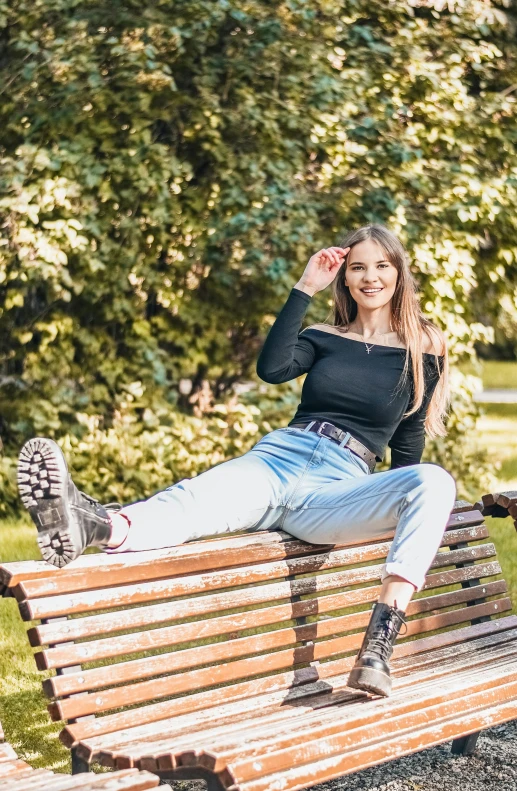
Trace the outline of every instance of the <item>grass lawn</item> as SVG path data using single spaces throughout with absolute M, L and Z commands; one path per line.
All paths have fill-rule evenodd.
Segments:
M 479 444 L 490 449 L 494 462 L 501 465 L 500 469 L 497 474 L 498 480 L 503 488 L 507 490 L 517 489 L 517 404 L 481 404 L 483 414 L 478 422 L 477 429 L 479 433 Z
M 47 701 L 41 689 L 42 674 L 37 672 L 26 635 L 26 624 L 21 621 L 16 602 L 12 599 L 0 599 L 0 716 L 7 740 L 11 742 L 21 758 L 35 768 L 48 768 L 56 771 L 71 772 L 70 753 L 56 737 L 62 726 L 58 723 L 51 723 L 46 707 Z M 0 561 L 22 560 L 39 557 L 33 525 L 28 520 L 10 521 L 4 520 L 0 525 Z
M 506 361 L 484 360 L 486 361 L 479 361 L 479 368 L 475 368 L 471 365 L 465 365 L 461 366 L 461 370 L 466 373 L 470 373 L 482 377 L 484 388 L 517 389 L 517 362 L 510 361 Z

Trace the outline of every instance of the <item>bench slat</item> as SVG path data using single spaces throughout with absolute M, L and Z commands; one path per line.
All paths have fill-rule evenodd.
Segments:
M 166 690 L 172 679 L 166 676 L 152 680 L 106 690 L 93 694 L 87 693 L 76 698 L 66 699 L 49 705 L 49 710 L 53 718 L 62 719 L 77 718 L 91 713 L 104 711 L 159 698 L 171 693 Z M 245 654 L 255 653 L 257 643 L 262 650 L 285 645 L 285 636 L 280 632 L 291 632 L 293 640 L 300 639 L 298 635 L 312 634 L 306 627 L 325 626 L 324 634 L 332 634 L 332 620 L 305 625 L 293 629 L 267 633 L 267 641 L 261 634 L 262 642 L 251 636 L 229 643 L 212 644 L 212 661 L 222 660 L 225 664 L 206 668 L 205 686 L 213 686 L 218 669 L 226 667 L 226 660 Z M 292 665 L 322 659 L 336 654 L 359 649 L 364 634 L 358 633 L 344 637 L 333 638 L 285 651 L 261 655 L 263 673 L 278 668 L 278 654 L 283 653 L 286 659 L 290 657 Z M 438 615 L 425 617 L 408 623 L 407 636 L 416 635 L 469 621 L 483 616 L 500 614 L 512 608 L 510 598 L 462 608 Z M 157 660 L 158 672 L 163 673 L 193 666 L 206 655 L 195 648 L 147 658 L 146 662 Z M 369 612 L 363 614 L 363 625 L 368 624 Z
M 0 744 L 0 764 L 3 762 L 18 758 L 16 753 L 10 744 L 6 743 L 2 743 L 4 744 Z M 1 774 L 1 767 L 0 772 Z
M 101 567 L 93 555 L 84 555 L 75 560 L 72 565 L 59 570 L 43 561 L 16 561 L 0 565 L 0 585 L 11 589 L 28 580 L 36 584 L 29 595 L 42 596 L 121 584 L 125 582 L 139 580 L 146 581 L 179 573 L 193 573 L 209 567 L 214 569 L 243 563 L 243 556 L 236 556 L 239 548 L 246 547 L 246 559 L 249 551 L 256 561 L 284 557 L 297 553 L 304 554 L 311 552 L 311 546 L 282 531 L 274 530 L 214 537 L 165 549 L 121 554 L 104 554 Z M 461 514 L 464 524 L 477 524 L 483 521 L 482 513 L 463 501 L 458 501 L 448 521 L 448 527 L 456 524 L 455 516 Z M 270 548 L 263 555 L 260 547 L 264 545 Z M 258 551 L 260 556 L 253 556 Z
M 36 782 L 47 785 L 47 789 L 50 784 L 48 780 L 55 775 L 52 771 L 44 769 L 33 769 L 28 765 L 25 766 L 27 767 L 9 775 L 9 784 L 6 791 L 10 791 L 14 787 L 18 790 L 18 788 L 25 790 L 34 781 L 34 777 L 36 777 Z M 3 774 L 0 773 L 0 782 L 3 778 Z
M 351 697 L 343 706 L 337 695 L 336 704 L 313 711 L 291 712 L 289 729 L 284 727 L 284 712 L 278 712 L 275 718 L 261 716 L 238 727 L 230 725 L 208 729 L 201 734 L 179 735 L 176 740 L 168 737 L 161 742 L 148 742 L 144 739 L 113 750 L 141 756 L 136 762 L 141 766 L 154 766 L 157 770 L 173 763 L 177 766 L 196 765 L 220 772 L 230 764 L 235 764 L 235 771 L 242 780 L 284 769 L 297 762 L 308 752 L 310 760 L 317 760 L 322 757 L 321 751 L 326 749 L 320 740 L 329 739 L 327 756 L 332 752 L 332 740 L 337 751 L 360 743 L 368 744 L 370 734 L 368 729 L 382 721 L 389 729 L 388 734 L 407 724 L 401 719 L 405 715 L 409 720 L 416 715 L 423 717 L 419 724 L 429 722 L 429 710 L 441 704 L 444 708 L 452 702 L 460 708 L 468 684 L 469 694 L 501 694 L 497 688 L 511 684 L 517 697 L 517 660 L 514 653 L 512 669 L 508 672 L 508 662 L 503 658 L 486 672 L 455 672 L 451 666 L 449 676 L 442 676 L 437 684 L 424 679 L 410 688 L 401 687 L 393 692 L 388 706 L 382 701 L 380 706 L 376 706 L 377 700 L 359 703 Z M 259 757 L 260 770 L 252 768 Z M 280 763 L 282 756 L 288 765 Z
M 47 696 L 61 696 L 144 678 L 166 672 L 167 668 L 164 663 L 166 654 L 158 657 L 132 660 L 120 664 L 52 677 L 42 683 Z M 435 590 L 440 586 L 457 583 L 460 579 L 472 579 L 489 576 L 500 573 L 500 567 L 497 561 L 454 570 L 427 575 L 425 587 Z M 199 688 L 204 677 L 210 678 L 210 671 L 190 670 L 167 681 L 171 685 L 168 695 Z M 253 675 L 261 672 L 260 665 L 262 659 L 258 658 L 257 663 L 253 664 L 253 659 L 228 664 L 238 674 L 218 679 L 220 683 L 241 677 L 239 673 L 246 675 Z M 276 669 L 287 666 L 281 663 Z M 277 659 L 282 659 L 284 655 L 279 654 Z M 243 670 L 247 665 L 248 673 Z M 220 669 L 214 672 L 220 673 Z
M 140 633 L 107 638 L 93 642 L 62 646 L 42 652 L 46 668 L 62 667 L 88 661 L 111 658 L 147 650 L 173 646 L 192 641 L 228 635 L 237 640 L 237 633 L 244 630 L 288 622 L 300 617 L 317 616 L 351 606 L 346 592 L 332 595 L 258 609 L 247 612 L 223 616 L 190 623 L 150 630 Z M 330 618 L 323 623 L 312 623 L 292 627 L 294 632 L 282 631 L 286 636 L 283 646 L 294 641 L 288 637 L 292 634 L 295 642 L 314 639 L 365 626 L 370 615 L 369 609 L 365 619 L 365 613 Z M 408 616 L 471 601 L 475 599 L 506 592 L 506 585 L 503 580 L 492 584 L 491 593 L 487 593 L 487 587 L 472 588 L 412 601 L 407 611 Z M 378 586 L 372 589 L 363 589 L 361 597 L 364 603 L 372 603 L 378 596 Z M 263 634 L 246 638 L 260 642 Z M 214 650 L 207 644 L 205 653 Z M 354 595 L 354 605 L 359 597 Z M 43 666 L 40 659 L 38 667 Z
M 296 698 L 284 697 L 284 701 L 263 697 L 254 710 L 252 719 L 246 701 L 240 709 L 235 706 L 218 708 L 206 723 L 200 716 L 185 715 L 165 722 L 159 731 L 155 727 L 143 726 L 96 740 L 97 755 L 104 764 L 124 763 L 124 757 L 130 756 L 140 767 L 155 771 L 176 766 L 175 757 L 182 766 L 185 756 L 191 754 L 199 741 L 204 752 L 214 752 L 217 756 L 217 763 L 202 764 L 211 770 L 218 771 L 224 767 L 227 753 L 235 753 L 234 758 L 239 759 L 252 748 L 245 745 L 249 741 L 260 755 L 260 741 L 271 742 L 272 750 L 281 749 L 283 738 L 289 745 L 301 730 L 313 730 L 322 724 L 340 722 L 348 727 L 357 727 L 357 720 L 374 721 L 384 713 L 377 706 L 379 700 L 369 703 L 367 708 L 347 705 L 365 697 L 364 693 L 346 688 L 348 673 L 332 679 L 332 689 L 300 698 L 300 689 Z M 464 669 L 458 656 L 451 655 L 440 667 L 425 667 L 419 672 L 399 678 L 395 677 L 390 709 L 404 707 L 409 711 L 416 700 L 423 704 L 423 694 L 428 688 L 435 695 L 437 682 L 441 677 L 447 682 L 453 672 L 459 668 Z M 475 656 L 468 669 L 474 680 L 480 679 L 478 669 L 489 662 L 503 664 L 511 660 L 517 665 L 517 648 L 506 643 L 484 651 L 482 656 Z M 489 684 L 489 675 L 485 674 L 482 682 Z M 156 762 L 152 762 L 150 755 L 156 756 Z M 282 722 L 288 723 L 289 727 L 283 728 Z
M 18 758 L 14 758 L 11 760 L 3 761 L 1 769 L 0 778 L 2 778 L 10 776 L 21 770 L 25 770 L 28 768 L 28 764 L 24 761 Z
M 92 591 L 20 602 L 19 608 L 24 620 L 45 619 L 116 607 L 123 607 L 164 598 L 172 598 L 239 586 L 244 586 L 299 574 L 313 573 L 386 558 L 390 545 L 388 541 L 376 545 L 321 553 L 305 557 L 228 571 L 224 575 L 219 572 L 205 574 L 109 589 L 101 592 Z M 494 545 L 490 543 L 439 553 L 434 560 L 430 568 L 437 568 L 442 559 L 445 566 L 494 557 L 496 553 Z M 358 584 L 372 579 L 370 567 L 355 568 L 350 574 L 351 584 Z
M 32 595 L 50 595 L 110 586 L 127 582 L 144 581 L 186 573 L 195 573 L 208 567 L 217 568 L 243 564 L 243 550 L 251 555 L 255 562 L 311 553 L 311 546 L 282 531 L 258 531 L 253 533 L 219 537 L 182 544 L 168 548 L 130 553 L 102 554 L 102 565 L 96 559 L 98 553 L 81 556 L 62 569 L 57 569 L 43 561 L 27 561 L 7 563 L 0 566 L 0 582 L 13 588 L 26 581 L 33 583 Z
M 143 791 L 157 786 L 160 778 L 147 772 L 140 772 L 136 770 L 130 769 L 114 774 L 90 774 L 90 773 L 74 775 L 53 774 L 49 777 L 29 777 L 18 780 L 16 774 L 9 784 L 9 791 L 50 791 L 98 791 Z
M 378 764 L 449 741 L 465 734 L 474 733 L 513 719 L 517 718 L 517 701 L 511 701 L 463 715 L 457 714 L 449 721 L 441 722 L 407 733 L 397 733 L 395 737 L 379 741 L 373 745 L 340 755 L 327 758 L 315 763 L 294 767 L 287 772 L 274 774 L 244 783 L 230 786 L 231 778 L 221 777 L 228 791 L 297 791 L 316 782 L 321 783 L 358 771 L 364 768 Z
M 225 765 L 258 759 L 262 760 L 263 756 L 317 738 L 319 728 L 321 735 L 331 736 L 344 728 L 356 728 L 363 724 L 376 723 L 379 719 L 409 712 L 417 705 L 423 708 L 438 703 L 440 695 L 447 701 L 453 694 L 449 689 L 448 695 L 442 685 L 448 673 L 454 672 L 455 668 L 448 662 L 428 683 L 408 688 L 399 682 L 407 679 L 394 679 L 392 706 L 383 707 L 380 698 L 368 704 L 368 717 L 363 706 L 363 716 L 359 717 L 359 706 L 356 711 L 358 717 L 343 719 L 343 706 L 329 707 L 319 712 L 310 711 L 294 723 L 294 727 L 282 731 L 277 727 L 266 726 L 261 732 L 257 727 L 253 732 L 247 731 L 245 740 L 241 727 L 240 737 L 237 735 L 226 743 L 219 741 L 217 745 L 217 759 L 212 762 L 204 759 L 203 764 L 218 772 L 223 769 Z M 471 676 L 472 681 L 464 681 L 469 684 L 469 690 L 479 683 L 487 688 L 493 683 L 483 667 L 483 660 L 468 666 L 471 671 L 477 666 Z M 490 653 L 486 652 L 483 658 L 484 662 L 508 663 L 508 655 L 504 653 L 508 646 L 500 646 L 498 652 Z M 181 753 L 177 758 L 177 764 L 192 763 L 202 754 L 195 749 L 194 753 Z M 160 755 L 156 761 L 145 760 L 145 755 L 138 763 L 141 767 L 164 766 L 166 762 Z M 204 753 L 215 752 L 216 742 L 208 738 L 198 745 Z M 514 651 L 511 656 L 514 668 L 517 668 L 517 657 Z M 456 688 L 454 694 L 460 696 L 465 693 Z M 404 692 L 398 700 L 396 694 L 399 690 Z M 264 764 L 261 773 L 267 773 Z M 417 674 L 423 679 L 423 674 Z
M 306 741 L 302 747 L 276 751 L 258 761 L 237 764 L 231 767 L 231 773 L 241 787 L 247 781 L 269 775 L 268 790 L 276 788 L 271 775 L 278 772 L 306 767 L 305 772 L 312 770 L 316 762 L 323 761 L 329 765 L 333 756 L 341 761 L 347 756 L 371 749 L 382 749 L 382 740 L 397 735 L 414 734 L 426 726 L 441 724 L 445 734 L 449 725 L 455 726 L 451 719 L 466 712 L 479 719 L 488 708 L 511 701 L 511 710 L 517 711 L 517 683 L 514 663 L 512 671 L 508 670 L 509 682 L 490 687 L 483 682 L 475 685 L 472 693 L 465 694 L 465 688 L 461 686 L 461 674 L 452 683 L 443 685 L 442 689 L 449 691 L 449 698 L 444 694 L 438 694 L 434 705 L 411 711 L 395 717 L 390 715 L 353 730 L 346 729 L 330 737 L 316 738 Z M 460 694 L 453 697 L 454 688 L 459 690 Z M 362 745 L 361 751 L 356 748 L 358 744 Z M 261 787 L 254 784 L 254 788 Z
M 236 590 L 190 599 L 134 608 L 124 612 L 106 613 L 37 626 L 28 630 L 29 643 L 34 646 L 67 642 L 87 637 L 146 626 L 234 608 L 241 608 L 260 603 L 279 600 L 332 589 L 344 587 L 345 583 L 341 572 L 325 574 L 312 578 L 303 578 L 265 585 L 243 590 Z M 486 538 L 489 534 L 485 526 L 456 530 L 447 537 L 458 543 Z M 363 591 L 354 591 L 346 594 L 350 599 L 357 598 L 349 604 L 361 603 L 372 600 L 362 598 Z
M 252 584 L 299 574 L 307 574 L 386 558 L 391 542 L 384 542 L 332 550 L 311 545 L 311 555 L 231 569 L 224 572 L 218 571 L 123 586 L 38 598 L 33 598 L 32 581 L 25 581 L 15 589 L 21 615 L 26 620 L 37 620 L 117 607 L 124 607 L 148 601 L 192 595 L 219 589 Z M 453 530 L 444 534 L 442 546 L 458 543 Z M 461 557 L 467 561 L 473 549 L 455 550 L 464 553 Z M 492 551 L 492 555 L 477 555 L 472 557 L 489 557 L 495 554 L 494 544 L 486 544 Z M 451 563 L 462 562 L 451 559 Z
M 281 674 L 258 678 L 228 687 L 199 692 L 184 698 L 157 703 L 142 709 L 134 709 L 68 725 L 63 732 L 62 739 L 69 748 L 81 740 L 78 750 L 83 749 L 83 757 L 89 760 L 95 752 L 104 735 L 109 739 L 115 731 L 128 731 L 145 723 L 155 722 L 158 730 L 164 727 L 163 721 L 190 712 L 200 712 L 200 716 L 211 722 L 214 715 L 213 707 L 226 708 L 234 705 L 249 706 L 252 711 L 261 710 L 263 696 L 276 696 L 280 703 L 306 695 L 298 687 L 318 685 L 325 691 L 338 675 L 349 672 L 356 657 L 347 657 Z M 394 666 L 403 672 L 415 667 L 437 663 L 447 659 L 452 651 L 454 656 L 462 656 L 472 651 L 475 640 L 481 651 L 487 647 L 514 640 L 517 636 L 517 616 L 508 616 L 497 620 L 486 622 L 442 633 L 429 638 L 421 638 L 404 645 L 394 645 Z M 405 649 L 404 654 L 400 654 L 401 647 Z M 412 648 L 411 654 L 407 650 L 407 646 Z

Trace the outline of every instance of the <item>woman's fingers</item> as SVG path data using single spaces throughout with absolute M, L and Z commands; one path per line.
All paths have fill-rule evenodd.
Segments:
M 339 247 L 332 247 L 327 249 L 329 254 L 331 257 L 334 264 L 339 265 L 343 263 L 344 254 Z
M 351 248 L 350 247 L 344 248 L 343 248 L 335 246 L 330 248 L 329 249 L 336 252 L 340 257 L 344 258 Z

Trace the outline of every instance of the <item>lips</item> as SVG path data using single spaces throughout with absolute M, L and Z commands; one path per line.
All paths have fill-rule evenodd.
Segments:
M 374 289 L 361 289 L 361 292 L 367 295 L 373 295 L 379 293 L 384 289 L 382 288 L 378 288 Z

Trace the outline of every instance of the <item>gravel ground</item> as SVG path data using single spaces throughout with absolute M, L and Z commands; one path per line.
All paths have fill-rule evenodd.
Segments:
M 486 730 L 479 739 L 475 754 L 467 757 L 451 755 L 450 743 L 429 749 L 364 771 L 313 787 L 314 791 L 517 791 L 517 721 Z M 174 791 L 200 791 L 205 788 L 205 783 L 197 781 L 184 781 L 173 784 Z

